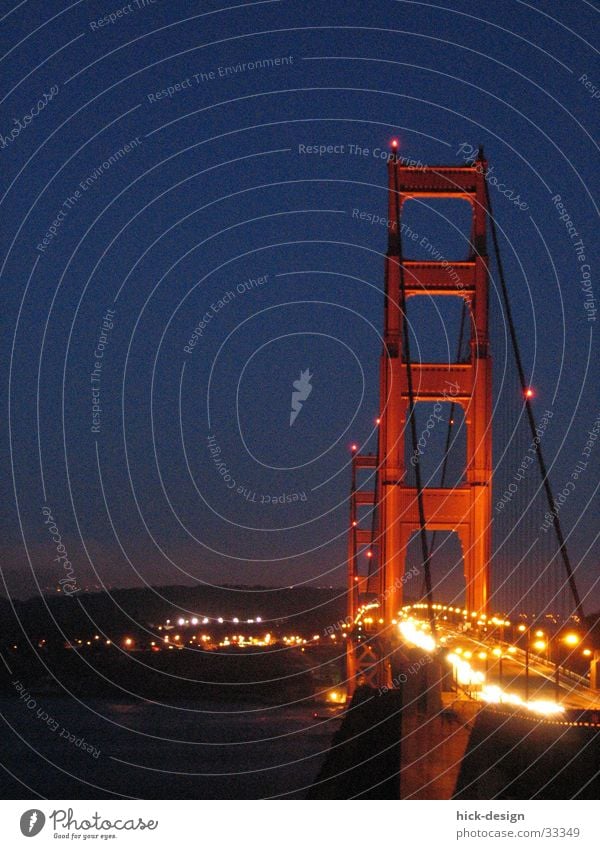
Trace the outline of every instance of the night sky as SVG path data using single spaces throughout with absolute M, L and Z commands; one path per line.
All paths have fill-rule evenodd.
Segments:
M 3 574 L 7 593 L 25 595 L 55 587 L 64 573 L 45 521 L 50 510 L 80 588 L 188 583 L 340 586 L 344 585 L 351 441 L 374 452 L 387 228 L 373 217 L 387 215 L 385 159 L 391 137 L 400 139 L 400 155 L 424 164 L 460 164 L 481 143 L 499 185 L 490 184 L 510 295 L 537 417 L 553 412 L 542 442 L 556 491 L 563 490 L 591 438 L 588 462 L 559 511 L 584 596 L 598 573 L 599 396 L 597 195 L 600 67 L 596 48 L 599 7 L 583 0 L 556 2 L 261 2 L 224 6 L 215 2 L 48 2 L 2 3 L 3 90 L 0 149 L 2 161 L 2 360 L 8 367 L 10 432 L 3 451 Z M 463 203 L 446 201 L 446 205 L 408 204 L 405 220 L 448 260 L 465 258 L 469 231 Z M 495 385 L 502 402 L 495 407 L 495 457 L 500 455 L 517 394 L 495 279 L 491 293 Z M 439 312 L 411 306 L 421 358 L 448 360 L 457 307 L 450 298 Z M 311 390 L 291 426 L 293 384 L 307 369 Z M 594 590 L 584 606 L 597 609 L 600 595 Z M 413 256 L 428 258 L 418 241 Z

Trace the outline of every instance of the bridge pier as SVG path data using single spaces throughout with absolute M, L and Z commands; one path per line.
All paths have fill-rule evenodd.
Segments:
M 452 709 L 453 693 L 442 693 L 442 685 L 450 681 L 438 662 L 414 649 L 407 649 L 400 662 L 394 665 L 394 686 L 375 687 L 364 684 L 357 687 L 341 727 L 335 736 L 328 756 L 309 794 L 309 798 L 333 799 L 362 798 L 391 799 L 407 798 L 420 799 L 451 799 L 457 783 L 461 762 L 468 745 L 472 715 L 480 706 L 472 703 L 457 710 Z
M 455 792 L 463 759 L 468 747 L 473 721 L 481 706 L 473 702 L 456 702 L 453 694 L 444 694 L 440 710 L 435 713 L 421 714 L 417 711 L 407 711 L 403 717 L 403 737 L 401 745 L 401 765 L 400 798 L 423 800 L 452 799 Z

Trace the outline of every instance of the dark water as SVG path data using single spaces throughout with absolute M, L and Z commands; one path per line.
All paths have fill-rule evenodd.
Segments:
M 174 709 L 147 702 L 127 703 L 94 698 L 82 706 L 67 698 L 34 695 L 36 705 L 29 707 L 17 697 L 0 699 L 3 724 L 0 789 L 4 798 L 182 798 L 303 798 L 321 765 L 339 721 L 334 714 L 307 702 L 275 709 L 253 704 L 179 702 Z M 81 743 L 93 750 L 86 752 Z

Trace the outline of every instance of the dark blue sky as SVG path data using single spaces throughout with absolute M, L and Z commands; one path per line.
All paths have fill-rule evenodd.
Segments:
M 10 364 L 11 444 L 4 454 L 6 484 L 3 568 L 12 593 L 33 585 L 28 555 L 41 586 L 53 586 L 61 575 L 41 510 L 50 507 L 81 586 L 190 581 L 276 585 L 344 583 L 350 443 L 354 439 L 374 451 L 373 420 L 377 413 L 385 228 L 367 216 L 387 214 L 385 151 L 392 135 L 400 139 L 402 155 L 424 163 L 462 163 L 467 145 L 483 144 L 494 174 L 513 200 L 491 187 L 513 307 L 538 417 L 554 412 L 543 442 L 557 491 L 569 481 L 600 412 L 597 332 L 593 306 L 598 304 L 597 193 L 600 66 L 597 60 L 598 7 L 588 2 L 279 2 L 249 3 L 225 10 L 216 3 L 166 2 L 100 2 L 2 4 L 3 100 L 0 126 L 3 173 L 3 361 Z M 584 594 L 597 576 L 599 440 L 560 511 Z M 450 260 L 465 256 L 465 216 L 456 202 L 439 211 L 407 207 L 407 222 Z M 417 337 L 438 359 L 448 358 L 444 330 L 457 320 L 449 304 Z M 494 369 L 499 394 L 506 362 L 504 319 L 492 289 Z M 313 390 L 290 428 L 292 385 L 309 368 Z M 500 394 L 495 429 L 497 458 L 515 406 Z M 226 468 L 227 481 L 220 476 L 207 442 L 210 435 Z M 517 392 L 510 363 L 503 391 Z M 103 356 L 93 384 L 99 340 Z M 101 410 L 93 420 L 93 387 Z M 309 146 L 332 146 L 322 156 Z

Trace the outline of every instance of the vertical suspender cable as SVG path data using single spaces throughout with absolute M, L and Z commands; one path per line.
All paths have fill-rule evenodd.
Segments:
M 503 301 L 509 327 L 512 346 L 526 409 L 527 417 L 533 439 L 537 437 L 535 420 L 529 398 L 527 394 L 527 387 L 524 370 L 510 304 L 499 247 L 497 232 L 490 199 L 489 186 L 485 180 L 486 201 L 489 213 L 490 224 Z M 570 590 L 574 601 L 576 614 L 582 619 L 584 618 L 583 609 L 566 546 L 559 516 L 556 515 L 553 523 Z M 554 500 L 540 441 L 536 447 L 537 458 L 550 512 L 554 511 Z
M 377 541 L 380 551 L 378 515 L 379 465 L 380 435 L 380 429 L 378 426 L 377 431 L 376 462 L 375 467 L 373 497 L 373 509 L 371 519 L 371 552 Z M 369 560 L 367 578 L 372 577 L 373 571 L 373 565 L 374 557 Z M 378 557 L 377 572 L 382 573 L 382 566 Z

